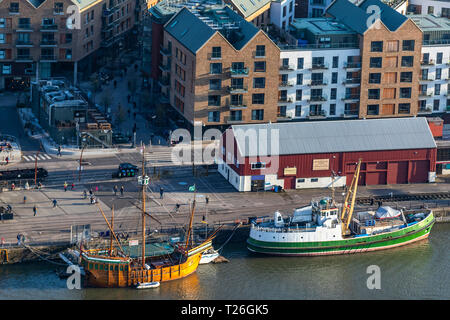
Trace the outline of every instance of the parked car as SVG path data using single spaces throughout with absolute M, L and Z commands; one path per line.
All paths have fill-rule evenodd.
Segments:
M 115 173 L 113 173 L 113 178 L 116 177 L 122 178 L 125 177 L 133 177 L 139 172 L 139 168 L 135 165 L 128 163 L 121 163 Z
M 125 137 L 123 134 L 119 133 L 113 133 L 112 138 L 113 144 L 119 144 L 128 143 L 129 141 L 128 137 Z

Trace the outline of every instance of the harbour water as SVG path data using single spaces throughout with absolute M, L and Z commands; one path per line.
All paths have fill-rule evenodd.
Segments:
M 164 299 L 236 300 L 331 299 L 450 299 L 450 252 L 448 248 L 450 239 L 450 223 L 435 224 L 428 240 L 395 249 L 352 255 L 316 257 L 270 257 L 250 253 L 243 244 L 228 244 L 222 254 L 231 261 L 229 263 L 200 265 L 196 273 L 184 279 L 160 284 L 159 288 L 146 290 L 124 289 L 99 289 L 95 288 L 67 289 L 66 280 L 58 277 L 55 272 L 55 266 L 45 262 L 0 266 L 0 300 L 17 299 Z M 370 265 L 378 265 L 381 273 L 381 288 L 369 290 L 367 286 L 367 279 L 372 275 L 366 271 Z

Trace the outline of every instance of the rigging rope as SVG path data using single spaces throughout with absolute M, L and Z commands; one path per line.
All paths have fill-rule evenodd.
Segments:
M 44 260 L 50 263 L 61 266 L 66 266 L 66 264 L 62 264 L 54 261 L 52 261 L 44 257 L 43 257 L 34 251 L 39 251 L 31 248 L 31 247 L 24 244 L 22 244 L 22 246 L 28 249 L 33 253 L 38 256 L 41 260 Z
M 219 252 L 220 254 L 220 252 L 223 248 L 229 241 L 232 237 L 237 229 L 241 226 L 242 223 L 240 221 L 240 223 L 236 225 L 232 232 L 230 236 L 218 250 L 217 248 L 217 252 Z

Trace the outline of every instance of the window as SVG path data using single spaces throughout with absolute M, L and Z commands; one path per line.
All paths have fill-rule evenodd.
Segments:
M 438 64 L 442 64 L 443 57 L 443 53 L 442 52 L 438 52 L 437 54 L 436 63 Z
M 441 92 L 441 84 L 435 84 L 435 90 L 434 95 L 439 95 L 441 94 L 440 90 Z
M 221 88 L 221 79 L 210 79 L 210 84 L 209 89 L 212 90 L 220 90 Z
M 220 95 L 209 95 L 208 98 L 208 106 L 220 106 Z
M 286 117 L 286 106 L 284 105 L 282 106 L 278 106 L 278 115 L 276 116 L 281 117 Z
M 211 57 L 214 59 L 220 59 L 221 57 L 221 47 L 212 47 L 212 53 Z
M 243 89 L 244 87 L 244 79 L 242 78 L 232 78 L 231 81 L 231 88 L 236 89 Z
M 432 6 L 428 6 L 428 14 L 433 14 L 434 12 L 434 7 Z
M 372 84 L 380 84 L 381 82 L 381 73 L 370 73 L 369 76 L 369 83 Z
M 411 83 L 412 81 L 412 72 L 401 72 L 400 81 L 401 82 L 406 82 Z
M 326 66 L 324 64 L 324 57 L 313 57 L 312 60 L 312 64 L 313 68 L 322 67 Z
M 409 114 L 410 112 L 410 103 L 400 103 L 399 106 L 398 113 L 401 114 Z
M 258 162 L 254 163 L 251 163 L 251 169 L 254 170 L 262 169 L 266 168 L 266 163 L 264 162 Z
M 371 44 L 371 52 L 383 52 L 383 41 L 372 41 Z
M 297 61 L 297 69 L 303 69 L 304 67 L 304 58 L 298 58 Z
M 442 75 L 442 70 L 441 68 L 437 68 L 436 71 L 436 80 L 440 80 Z
M 62 14 L 64 13 L 63 8 L 63 3 L 57 2 L 55 3 L 54 4 L 54 13 L 57 14 Z
M 265 72 L 266 68 L 266 64 L 265 61 L 255 61 L 254 64 L 254 71 L 257 72 Z
M 4 18 L 0 18 L 0 28 L 5 28 L 6 26 L 6 19 Z
M 301 113 L 302 107 L 301 105 L 296 105 L 295 108 L 295 117 L 301 117 Z
M 335 84 L 338 82 L 338 74 L 337 72 L 333 72 L 332 75 L 332 83 Z
M 411 88 L 400 88 L 400 98 L 411 98 Z
M 264 109 L 255 109 L 257 110 L 252 110 L 252 120 L 263 120 L 264 118 Z
M 213 74 L 221 74 L 222 72 L 222 63 L 211 63 L 210 66 L 210 73 Z
M 255 56 L 258 57 L 265 57 L 265 45 L 257 45 L 256 47 L 256 51 Z
M 303 83 L 303 74 L 297 74 L 297 83 L 295 84 L 299 85 L 302 85 Z
M 298 89 L 300 90 L 296 90 L 296 101 L 301 101 L 302 99 L 302 90 Z
M 256 94 L 252 94 L 252 104 L 264 104 L 264 93 L 258 93 Z
M 339 60 L 339 56 L 334 56 L 333 59 L 332 68 L 338 68 Z
M 242 119 L 242 111 L 240 110 L 234 110 L 230 111 L 230 120 L 233 121 L 241 121 Z
M 283 12 L 282 16 L 285 17 L 287 12 L 287 7 L 285 7 L 287 6 L 283 7 Z
M 370 68 L 382 68 L 382 58 L 380 57 L 371 57 L 370 60 Z
M 336 115 L 336 104 L 330 104 L 330 109 L 329 113 L 331 117 L 331 115 Z
M 218 111 L 209 111 L 208 114 L 208 122 L 220 122 L 220 112 Z
M 244 62 L 232 62 L 232 64 L 231 69 L 238 72 L 241 71 L 245 70 L 244 66 Z
M 264 77 L 260 77 L 258 78 L 254 78 L 253 81 L 253 85 L 254 83 L 253 87 L 256 88 L 265 88 L 265 79 Z
M 421 76 L 422 74 L 422 80 L 428 80 L 428 69 L 422 69 Z
M 11 1 L 10 6 L 9 12 L 12 13 L 19 13 L 19 3 L 17 2 L 12 2 Z
M 305 179 L 303 178 L 298 178 L 297 181 L 297 183 L 304 183 L 305 181 Z
M 368 92 L 368 97 L 369 99 L 373 99 L 375 100 L 380 99 L 380 89 L 369 89 Z
M 323 84 L 323 73 L 312 73 L 311 78 L 312 78 L 311 80 L 311 84 L 314 85 L 318 85 Z
M 2 74 L 6 75 L 11 74 L 11 65 L 5 64 L 2 67 Z
M 373 104 L 375 105 L 368 105 L 367 108 L 367 114 L 370 115 L 378 115 L 379 113 L 379 105 L 377 104 Z
M 403 40 L 403 51 L 414 51 L 415 44 L 415 40 Z
M 433 102 L 433 111 L 439 111 L 440 104 L 440 100 L 439 99 L 435 99 Z
M 231 95 L 231 105 L 236 106 L 242 106 L 243 104 L 243 95 L 241 94 L 235 94 Z
M 331 88 L 330 95 L 330 99 L 332 100 L 336 100 L 337 96 L 337 88 Z
M 311 182 L 318 182 L 318 178 L 311 178 Z
M 402 59 L 401 66 L 404 67 L 413 67 L 414 59 L 414 57 L 412 56 L 403 56 Z
M 68 59 L 72 59 L 72 49 L 66 49 L 65 54 L 65 58 Z

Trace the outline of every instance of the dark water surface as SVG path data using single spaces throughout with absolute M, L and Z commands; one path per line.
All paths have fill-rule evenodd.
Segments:
M 66 280 L 58 277 L 55 272 L 55 266 L 46 262 L 0 266 L 0 300 L 11 299 L 198 299 L 206 300 L 213 299 L 271 299 L 275 300 L 288 299 L 450 299 L 450 224 L 434 224 L 429 239 L 403 247 L 382 251 L 361 254 L 338 256 L 312 257 L 270 257 L 250 253 L 243 244 L 228 244 L 222 254 L 231 261 L 229 263 L 200 265 L 196 273 L 184 279 L 163 283 L 159 288 L 146 290 L 126 289 L 100 289 L 90 288 L 78 290 L 67 290 Z M 378 265 L 381 272 L 381 289 L 368 290 L 367 281 L 371 274 L 366 273 L 369 265 Z

